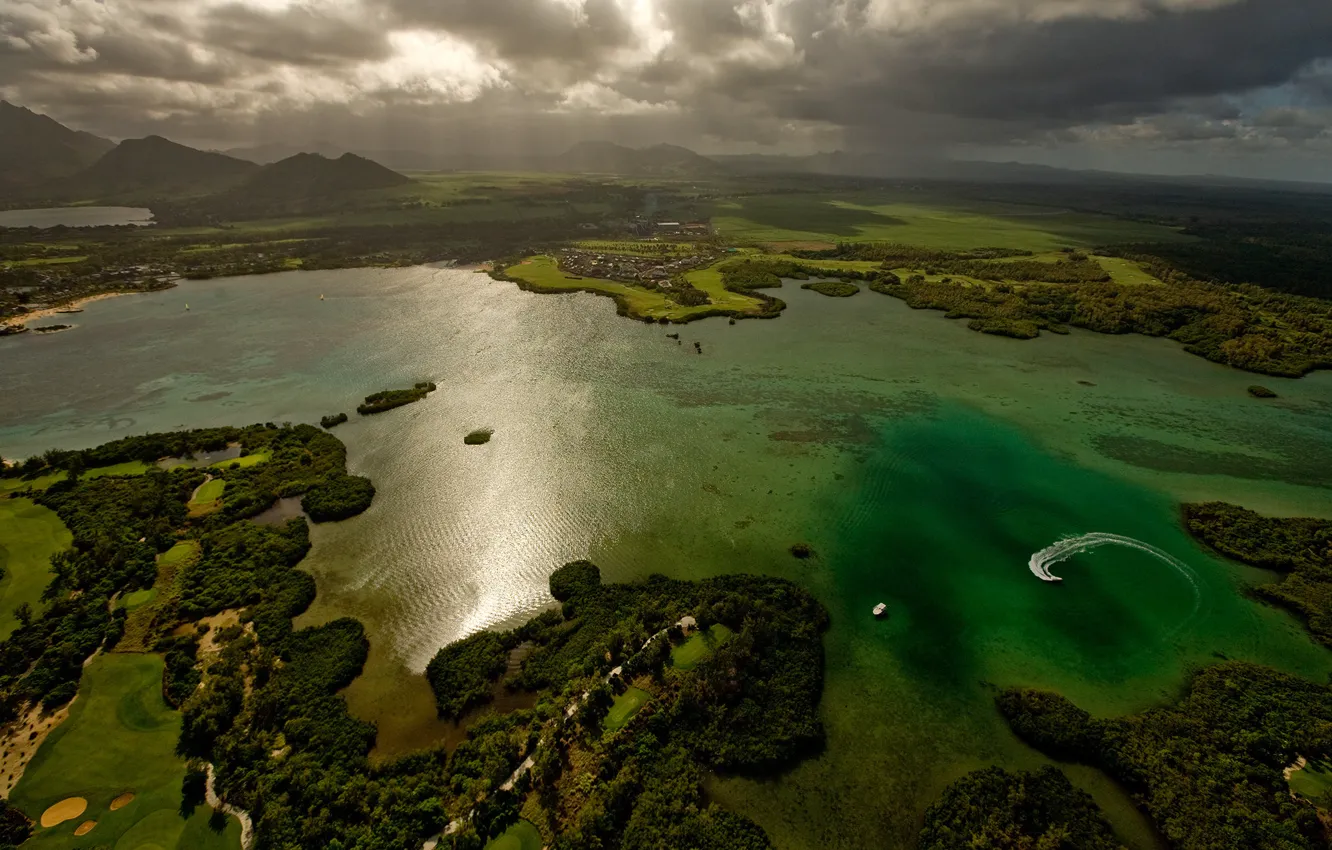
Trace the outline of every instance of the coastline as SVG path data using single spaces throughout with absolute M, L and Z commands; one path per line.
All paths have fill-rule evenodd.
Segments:
M 87 304 L 97 301 L 125 295 L 136 294 L 136 290 L 105 292 L 77 298 L 69 302 L 47 306 L 21 315 L 0 320 L 0 326 L 9 327 L 24 325 L 28 322 L 54 317 L 64 311 L 83 308 Z

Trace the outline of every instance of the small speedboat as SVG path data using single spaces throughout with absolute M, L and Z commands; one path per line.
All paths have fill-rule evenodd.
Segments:
M 877 618 L 881 618 L 885 616 L 887 611 L 887 607 L 885 603 L 879 603 L 873 607 L 873 615 Z

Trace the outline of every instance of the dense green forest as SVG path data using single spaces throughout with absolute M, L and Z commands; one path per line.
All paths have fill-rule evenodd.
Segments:
M 426 675 L 435 694 L 440 716 L 457 719 L 468 709 L 487 700 L 491 693 L 491 682 L 505 670 L 508 653 L 511 648 L 495 633 L 483 631 L 452 643 L 437 652 L 427 667 Z
M 106 477 L 85 481 L 71 479 L 54 484 L 37 498 L 39 503 L 55 511 L 73 534 L 73 548 L 53 556 L 51 581 L 43 594 L 46 610 L 15 630 L 0 646 L 0 724 L 13 720 L 25 706 L 40 703 L 47 709 L 67 703 L 76 692 L 85 659 L 102 646 L 114 646 L 124 628 L 124 611 L 111 611 L 111 599 L 117 594 L 152 585 L 156 575 L 155 555 L 173 545 L 176 531 L 185 521 L 185 503 L 201 474 L 183 471 L 178 473 L 155 472 L 135 477 Z
M 1254 283 L 1276 291 L 1332 300 L 1332 278 L 1327 271 L 1332 265 L 1332 226 L 1325 217 L 1261 222 L 1225 220 L 1191 224 L 1184 232 L 1201 238 L 1196 242 L 1121 246 L 1123 253 L 1151 256 L 1165 262 L 1198 279 L 1230 284 Z
M 806 593 L 782 581 L 740 577 L 693 584 L 654 578 L 641 585 L 603 585 L 592 564 L 570 564 L 552 576 L 552 591 L 565 605 L 507 634 L 481 633 L 441 649 L 427 671 L 444 714 L 454 716 L 487 697 L 504 668 L 508 648 L 529 640 L 534 648 L 509 686 L 540 690 L 534 709 L 477 719 L 453 754 L 431 749 L 378 766 L 367 761 L 375 730 L 349 716 L 337 691 L 357 674 L 366 654 L 360 626 L 349 619 L 293 633 L 288 618 L 308 602 L 297 592 L 281 591 L 293 557 L 277 539 L 298 533 L 299 522 L 286 529 L 261 529 L 275 541 L 245 546 L 255 567 L 239 571 L 241 578 L 267 570 L 268 581 L 236 586 L 250 589 L 257 641 L 238 634 L 207 670 L 203 686 L 186 703 L 182 753 L 215 762 L 228 800 L 248 808 L 256 819 L 257 847 L 408 847 L 453 819 L 466 818 L 460 831 L 446 838 L 451 847 L 478 848 L 522 814 L 545 824 L 562 848 L 675 847 L 686 838 L 699 848 L 767 848 L 762 831 L 743 818 L 707 806 L 700 785 L 707 769 L 745 770 L 784 764 L 822 741 L 816 710 L 822 683 L 821 634 L 827 615 Z M 641 642 L 690 610 L 705 621 L 730 621 L 741 633 L 709 662 L 688 673 L 669 668 L 669 637 L 640 652 Z M 621 683 L 599 684 L 612 663 L 655 690 L 652 702 L 614 735 L 602 731 L 605 712 Z M 498 788 L 528 754 L 536 764 L 511 793 Z M 584 688 L 595 693 L 585 704 L 578 701 Z
M 164 655 L 163 697 L 184 714 L 178 752 L 196 766 L 213 763 L 221 796 L 252 814 L 256 848 L 412 847 L 456 819 L 463 827 L 445 839 L 446 846 L 476 850 L 520 816 L 536 818 L 560 848 L 768 848 L 767 838 L 751 821 L 708 805 L 701 788 L 706 771 L 770 771 L 821 747 L 823 732 L 816 712 L 822 688 L 825 610 L 804 591 L 779 579 L 736 577 L 689 584 L 655 577 L 636 585 L 605 585 L 594 565 L 579 561 L 555 572 L 550 589 L 562 605 L 505 634 L 482 633 L 441 650 L 428 671 L 444 714 L 456 716 L 504 686 L 537 691 L 534 708 L 475 720 L 452 754 L 439 746 L 380 764 L 369 761 L 376 729 L 351 716 L 339 691 L 359 674 L 369 649 L 362 626 L 348 618 L 297 630 L 291 623 L 315 598 L 314 580 L 298 567 L 311 545 L 303 518 L 272 527 L 249 521 L 279 497 L 304 494 L 307 506 L 348 479 L 343 446 L 315 426 L 256 426 L 131 437 L 85 451 L 52 452 L 25 465 L 29 479 L 63 470 L 68 476 L 34 495 L 71 527 L 75 547 L 55 557 L 47 609 L 0 645 L 0 695 L 7 720 L 32 703 L 60 706 L 76 694 L 85 659 L 99 648 L 114 648 L 126 629 L 125 611 L 110 604 L 117 594 L 155 586 L 153 609 L 141 641 Z M 671 625 L 685 614 L 730 627 L 733 636 L 687 672 L 670 666 L 671 646 L 687 637 Z M 152 466 L 140 474 L 81 478 L 83 469 L 131 460 L 188 459 L 193 453 L 236 445 L 253 463 L 223 462 L 206 468 Z M 216 652 L 200 653 L 200 631 L 176 633 L 175 626 L 237 608 L 242 622 L 211 633 Z M 186 506 L 207 474 L 229 482 L 218 508 L 201 513 Z M 651 695 L 645 706 L 613 727 L 609 714 L 631 681 Z M 195 552 L 172 571 L 162 570 L 157 556 L 182 544 Z M 530 649 L 510 680 L 497 684 L 511 647 Z M 499 788 L 529 754 L 535 765 L 510 792 Z
M 1027 259 L 1028 252 L 998 249 L 951 252 L 885 243 L 843 243 L 830 249 L 793 251 L 814 264 L 823 259 L 874 261 L 897 274 L 864 273 L 874 291 L 900 298 L 913 308 L 943 310 L 949 318 L 967 318 L 971 330 L 1025 339 L 1035 338 L 1042 331 L 1062 333 L 1070 326 L 1111 334 L 1135 333 L 1168 337 L 1182 343 L 1187 351 L 1216 362 L 1259 373 L 1293 377 L 1332 366 L 1332 306 L 1328 302 L 1248 285 L 1232 285 L 1197 279 L 1157 256 L 1129 251 L 1110 252 L 1137 262 L 1165 285 L 1114 283 L 1093 257 L 1071 250 L 1054 263 Z M 793 272 L 815 274 L 815 265 L 789 264 Z M 939 275 L 963 275 L 984 285 L 965 284 Z
M 551 575 L 551 593 L 563 605 L 508 633 L 476 635 L 439 650 L 427 671 L 442 712 L 450 716 L 487 697 L 503 670 L 507 650 L 523 642 L 530 650 L 505 687 L 537 689 L 542 695 L 525 749 L 536 765 L 517 787 L 535 792 L 514 802 L 515 809 L 556 836 L 559 848 L 768 848 L 763 831 L 744 818 L 707 806 L 700 785 L 705 771 L 769 772 L 821 747 L 824 732 L 816 713 L 823 680 L 822 632 L 827 626 L 827 613 L 807 592 L 784 580 L 739 576 L 684 583 L 655 576 L 640 584 L 603 584 L 595 565 L 575 561 Z M 719 622 L 734 635 L 688 672 L 671 666 L 671 645 L 687 638 L 675 622 L 692 614 L 702 629 Z M 650 698 L 628 721 L 611 721 L 617 703 L 631 686 Z M 544 706 L 550 701 L 567 709 L 553 715 Z
M 1129 286 L 1112 283 L 1093 283 L 1076 286 L 1040 283 L 983 287 L 929 281 L 920 275 L 913 275 L 877 290 L 901 298 L 912 308 L 944 310 L 950 318 L 972 318 L 972 330 L 1024 337 L 1035 336 L 1041 329 L 1062 333 L 1067 325 L 1110 334 L 1136 333 L 1168 337 L 1184 344 L 1185 350 L 1212 361 L 1263 374 L 1294 377 L 1332 366 L 1332 308 L 1325 302 L 1273 293 L 1254 287 L 1227 287 L 1191 280 L 1175 280 L 1167 286 Z
M 1198 539 L 1224 555 L 1252 566 L 1284 573 L 1285 577 L 1280 582 L 1259 586 L 1252 591 L 1259 597 L 1292 610 L 1302 618 L 1315 638 L 1326 646 L 1332 647 L 1332 521 L 1309 518 L 1269 518 L 1235 505 L 1213 502 L 1183 505 L 1182 512 L 1186 529 Z
M 226 428 L 131 437 L 84 451 L 48 452 L 6 472 L 31 478 L 60 470 L 67 476 L 33 495 L 38 503 L 55 511 L 73 535 L 73 547 L 52 557 L 52 578 L 43 595 L 46 610 L 16 630 L 0 647 L 0 720 L 9 721 L 26 704 L 62 705 L 75 694 L 84 659 L 100 647 L 114 647 L 125 629 L 125 611 L 110 605 L 116 595 L 153 586 L 158 576 L 157 556 L 183 538 L 199 541 L 203 555 L 177 577 L 180 587 L 163 594 L 167 607 L 157 617 L 158 638 L 177 622 L 256 600 L 259 586 L 280 588 L 285 598 L 313 599 L 313 583 L 303 572 L 281 582 L 257 571 L 254 560 L 278 556 L 288 565 L 298 562 L 309 546 L 302 523 L 282 533 L 267 531 L 244 520 L 266 509 L 281 496 L 299 495 L 345 478 L 345 449 L 338 440 L 311 426 L 282 427 L 257 425 L 246 428 Z M 214 513 L 190 516 L 186 506 L 194 489 L 206 478 L 203 471 L 187 467 L 165 470 L 153 466 L 140 475 L 80 478 L 85 469 L 134 460 L 149 461 L 223 448 L 239 442 L 246 452 L 266 454 L 266 461 L 248 466 L 210 468 L 210 474 L 229 482 L 220 506 Z
M 1031 282 L 1074 284 L 1110 282 L 1111 278 L 1102 266 L 1086 253 L 1070 250 L 1054 263 L 1031 259 L 1032 252 L 1012 249 L 986 248 L 955 252 L 891 243 L 840 243 L 831 249 L 806 249 L 793 251 L 794 256 L 814 260 L 855 260 L 880 262 L 885 269 L 908 268 L 930 276 L 955 275 L 990 281 Z
M 919 843 L 920 850 L 984 850 L 988 848 L 1027 848 L 1041 850 L 1123 850 L 1090 794 L 1074 787 L 1060 770 L 1047 766 L 1035 772 L 1010 773 L 995 766 L 974 772 L 953 783 L 927 812 Z
M 999 695 L 998 708 L 1021 739 L 1054 757 L 1098 766 L 1126 787 L 1173 847 L 1188 850 L 1241 847 L 1277 850 L 1324 846 L 1323 828 L 1313 807 L 1292 797 L 1282 770 L 1301 756 L 1316 760 L 1332 754 L 1332 688 L 1260 666 L 1229 661 L 1197 672 L 1185 697 L 1178 702 L 1135 715 L 1104 720 L 1095 719 L 1058 694 L 1016 688 Z
M 817 281 L 802 284 L 801 288 L 817 292 L 828 297 L 848 297 L 856 295 L 860 290 L 855 284 L 843 281 Z

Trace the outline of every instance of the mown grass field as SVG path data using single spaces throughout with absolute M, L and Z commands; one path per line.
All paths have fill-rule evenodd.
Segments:
M 16 478 L 0 478 L 0 495 L 27 490 L 43 490 L 55 483 L 63 480 L 68 476 L 63 470 L 28 480 Z M 82 477 L 89 479 L 112 475 L 140 475 L 154 467 L 140 461 L 132 461 L 123 463 L 85 470 Z
M 69 718 L 52 732 L 36 754 L 9 799 L 35 820 L 51 805 L 69 797 L 84 797 L 89 805 L 83 815 L 48 829 L 38 827 L 24 847 L 39 850 L 72 850 L 76 848 L 113 847 L 117 850 L 236 850 L 239 846 L 239 824 L 230 817 L 224 834 L 212 833 L 207 823 L 211 811 L 206 805 L 195 808 L 188 818 L 181 817 L 181 785 L 186 765 L 173 753 L 180 727 L 180 716 L 163 702 L 161 695 L 162 660 L 156 655 L 102 654 L 84 672 L 77 698 L 71 706 Z M 112 800 L 125 792 L 134 792 L 134 800 L 113 812 L 108 809 Z M 74 836 L 74 830 L 87 819 L 98 823 L 87 835 Z
M 213 479 L 206 482 L 198 488 L 189 502 L 188 507 L 191 515 L 196 516 L 206 513 L 216 508 L 226 488 L 226 481 L 222 479 Z
M 616 696 L 603 723 L 604 730 L 609 733 L 617 731 L 625 726 L 629 721 L 651 698 L 650 694 L 638 688 L 630 686 L 624 693 Z
M 762 305 L 755 299 L 729 292 L 722 288 L 720 274 L 713 268 L 697 270 L 686 275 L 693 285 L 707 292 L 713 303 L 699 306 L 684 306 L 668 299 L 661 293 L 609 280 L 570 277 L 560 270 L 555 259 L 548 256 L 536 256 L 504 270 L 507 275 L 524 281 L 540 292 L 569 292 L 593 290 L 617 297 L 625 303 L 631 316 L 681 321 L 691 316 L 717 309 L 757 311 Z
M 0 495 L 27 490 L 42 490 L 65 478 L 66 474 L 62 471 L 46 475 L 30 480 L 24 480 L 17 478 L 0 478 Z
M 1067 247 L 1086 247 L 1127 242 L 1189 240 L 1173 229 L 1097 215 L 1050 208 L 974 202 L 933 204 L 909 202 L 874 194 L 844 193 L 836 195 L 793 194 L 744 197 L 719 203 L 714 210 L 713 225 L 723 239 L 761 243 L 834 243 L 840 241 L 880 241 L 943 249 L 998 247 L 1044 252 Z
M 0 263 L 0 267 L 29 267 L 78 263 L 86 260 L 87 256 L 59 256 L 57 257 L 45 257 L 11 261 Z
M 1326 806 L 1328 801 L 1332 801 L 1332 761 L 1322 760 L 1308 763 L 1306 767 L 1291 774 L 1289 785 L 1292 791 L 1320 806 Z
M 225 468 L 230 468 L 234 467 L 243 468 L 247 468 L 264 463 L 271 459 L 271 452 L 265 451 L 260 451 L 240 457 L 228 460 L 217 461 L 211 464 L 212 467 Z
M 673 667 L 684 670 L 692 670 L 732 636 L 732 630 L 721 624 L 715 624 L 705 632 L 698 632 L 683 643 L 671 649 L 671 662 Z
M 25 603 L 31 606 L 34 616 L 39 616 L 43 607 L 39 597 L 50 579 L 49 563 L 51 555 L 70 547 L 73 536 L 54 512 L 27 499 L 0 499 L 0 629 L 0 640 L 7 638 L 19 624 L 13 612 L 18 605 Z
M 118 607 L 124 608 L 128 610 L 132 610 L 148 603 L 152 601 L 156 598 L 157 592 L 155 588 L 147 588 L 130 592 L 124 596 L 119 600 Z
M 534 824 L 526 820 L 519 820 L 504 832 L 490 841 L 485 846 L 485 850 L 541 850 L 543 843 L 540 833 Z
M 200 547 L 198 541 L 189 540 L 176 543 L 172 548 L 157 557 L 157 574 L 152 588 L 133 592 L 122 600 L 123 606 L 129 609 L 124 635 L 117 647 L 117 651 L 147 651 L 151 646 L 158 609 L 164 605 L 174 604 L 178 597 L 176 579 L 181 567 L 199 555 Z
M 123 463 L 109 466 L 90 469 L 83 473 L 84 478 L 91 479 L 106 476 L 142 475 L 154 467 L 141 461 L 130 461 Z

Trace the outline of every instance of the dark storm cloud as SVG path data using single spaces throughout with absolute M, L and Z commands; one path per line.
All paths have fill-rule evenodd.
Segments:
M 769 144 L 792 149 L 841 143 L 864 149 L 942 149 L 952 144 L 1067 143 L 1090 140 L 1146 145 L 1230 145 L 1250 151 L 1268 144 L 1316 144 L 1327 138 L 1332 92 L 1332 3 L 1327 0 L 779 0 L 422 0 L 0 0 L 0 94 L 101 132 L 123 135 L 157 132 L 200 140 L 318 131 L 322 137 L 388 134 L 390 126 L 434 142 L 485 148 L 492 141 L 465 128 L 503 128 L 539 148 L 600 134 L 626 140 Z
M 294 6 L 278 11 L 260 10 L 237 2 L 210 10 L 203 19 L 202 34 L 207 43 L 224 45 L 230 50 L 254 59 L 300 65 L 337 65 L 353 61 L 385 59 L 392 54 L 386 36 L 386 15 L 368 8 L 359 16 L 324 12 L 305 6 Z
M 520 73 L 526 63 L 540 62 L 548 72 L 552 62 L 565 66 L 573 76 L 580 70 L 599 66 L 608 51 L 633 44 L 634 34 L 624 11 L 614 0 L 578 0 L 572 3 L 553 0 L 385 0 L 387 8 L 400 23 L 411 26 L 437 28 L 478 44 L 501 59 L 514 62 Z
M 831 121 L 872 126 L 875 107 L 1043 126 L 1130 118 L 1137 114 L 1168 108 L 1173 101 L 1282 84 L 1316 58 L 1332 54 L 1332 4 L 1310 0 L 1250 0 L 1195 12 L 1157 10 L 1124 19 L 1065 18 L 1042 23 L 974 15 L 944 25 L 927 34 L 883 32 L 866 37 L 873 26 L 860 3 L 842 28 L 828 25 L 833 13 L 805 7 L 805 32 L 818 32 L 796 40 L 818 84 L 792 103 L 792 108 L 809 110 L 801 101 L 823 99 L 822 111 Z

